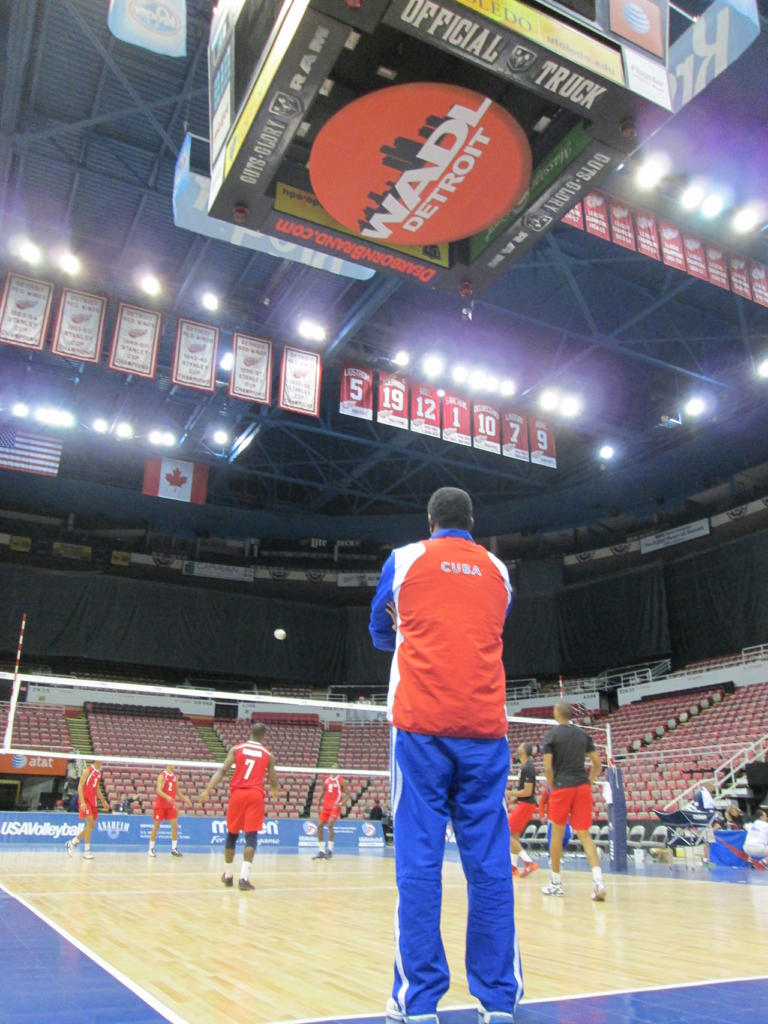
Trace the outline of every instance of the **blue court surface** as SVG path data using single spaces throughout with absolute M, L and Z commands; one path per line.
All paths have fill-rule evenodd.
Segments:
M 32 907 L 0 886 L 0 946 L 3 952 L 3 981 L 0 1002 L 0 1024 L 163 1024 L 186 1024 L 185 1020 L 128 979 L 120 975 Z M 524 1000 L 518 1009 L 517 1024 L 755 1024 L 768 1019 L 768 976 L 621 992 L 599 993 L 547 1000 Z M 383 1024 L 383 1015 L 323 1017 L 314 1021 L 307 1019 L 294 1024 Z M 477 1010 L 473 1007 L 440 1010 L 440 1024 L 477 1024 Z M 752 883 L 759 881 L 746 872 L 717 871 L 711 873 L 712 881 Z M 661 943 L 658 955 L 665 954 Z

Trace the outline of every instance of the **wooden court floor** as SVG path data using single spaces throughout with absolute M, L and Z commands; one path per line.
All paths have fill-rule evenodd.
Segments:
M 247 1024 L 381 1013 L 391 984 L 394 862 L 390 855 L 338 853 L 331 862 L 312 862 L 309 854 L 258 853 L 251 875 L 257 890 L 244 893 L 221 885 L 222 853 L 188 853 L 178 861 L 159 848 L 155 861 L 138 852 L 97 851 L 96 860 L 69 859 L 63 850 L 0 851 L 0 880 L 4 887 L 188 1024 Z M 689 871 L 650 867 L 607 877 L 609 901 L 596 905 L 590 900 L 591 880 L 586 870 L 565 870 L 566 899 L 544 898 L 545 869 L 515 883 L 516 909 L 527 1000 L 768 975 L 768 882 L 749 870 Z M 473 1005 L 462 970 L 466 899 L 461 865 L 449 855 L 444 868 L 443 934 L 452 974 L 452 985 L 440 1008 Z

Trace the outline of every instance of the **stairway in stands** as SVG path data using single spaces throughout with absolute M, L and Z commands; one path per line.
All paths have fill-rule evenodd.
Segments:
M 215 731 L 211 726 L 206 726 L 196 725 L 197 730 L 202 739 L 212 754 L 212 759 L 219 762 L 223 762 L 227 756 L 227 751 Z
M 332 730 L 326 729 L 323 733 L 317 762 L 318 768 L 325 769 L 331 768 L 338 763 L 339 751 L 341 736 L 341 732 L 337 730 Z
M 94 759 L 94 751 L 87 720 L 83 712 L 74 717 L 66 717 L 66 723 L 73 749 L 77 753 L 78 770 L 80 774 L 87 763 Z M 102 782 L 99 787 L 101 795 L 107 801 L 107 797 Z

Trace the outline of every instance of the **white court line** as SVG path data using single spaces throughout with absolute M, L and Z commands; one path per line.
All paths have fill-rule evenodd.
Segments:
M 142 988 L 124 974 L 82 943 L 21 896 L 13 892 L 4 884 L 0 881 L 0 889 L 32 913 L 45 924 L 76 948 L 130 991 L 172 1024 L 189 1024 L 189 1022 L 161 1003 L 158 999 Z

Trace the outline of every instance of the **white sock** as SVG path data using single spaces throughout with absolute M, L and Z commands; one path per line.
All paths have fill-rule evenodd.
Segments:
M 172 850 L 177 850 L 178 840 L 172 840 Z
M 150 841 L 149 845 L 149 849 L 150 851 L 154 851 L 155 847 L 155 843 L 154 841 Z
M 90 851 L 90 842 L 85 842 L 84 845 L 84 850 L 86 851 Z
M 327 848 L 329 852 L 333 852 L 334 846 L 334 841 L 330 840 L 327 845 Z
M 552 883 L 557 884 L 561 884 L 561 877 L 560 873 L 555 873 L 553 870 L 551 873 L 551 879 Z
M 601 885 L 603 880 L 602 875 L 602 870 L 600 866 L 596 866 L 591 869 L 592 876 L 595 883 L 600 883 Z
M 533 859 L 523 850 L 522 850 L 519 855 L 525 863 L 531 863 Z
M 510 853 L 510 857 L 513 867 L 518 868 L 518 861 L 519 855 L 516 853 Z
M 244 860 L 241 865 L 240 878 L 248 881 L 251 866 L 251 862 L 250 862 Z

